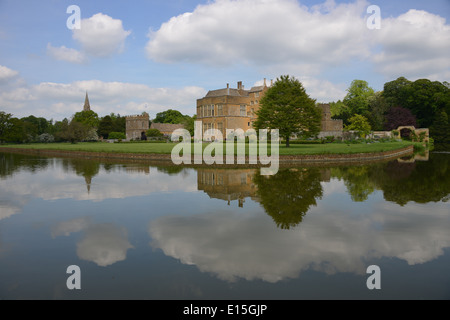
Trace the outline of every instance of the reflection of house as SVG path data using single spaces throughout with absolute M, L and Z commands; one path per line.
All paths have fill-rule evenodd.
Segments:
M 145 136 L 146 132 L 149 128 L 149 116 L 148 114 L 144 112 L 144 113 L 140 115 L 126 116 L 126 136 L 127 140 L 131 140 L 131 139 L 135 140 L 137 139 L 138 140 Z
M 182 129 L 185 127 L 181 124 L 177 124 L 161 123 L 152 123 L 150 127 L 151 129 L 155 129 L 159 130 L 162 134 L 167 136 L 171 136 L 173 132 L 174 131 L 178 129 Z
M 203 135 L 207 129 L 218 129 L 224 134 L 227 129 L 241 129 L 245 131 L 252 128 L 254 122 L 257 118 L 256 113 L 260 107 L 259 102 L 269 87 L 266 84 L 266 79 L 262 86 L 253 87 L 249 90 L 245 90 L 241 82 L 237 82 L 237 89 L 230 88 L 228 83 L 227 88 L 209 91 L 205 97 L 197 100 L 197 120 L 202 122 L 203 127 L 202 129 Z M 322 111 L 321 133 L 319 137 L 332 136 L 342 136 L 343 128 L 343 121 L 331 119 L 330 104 L 319 104 L 318 106 Z
M 238 200 L 239 207 L 243 207 L 243 203 L 245 202 L 245 198 L 250 197 L 256 197 L 256 186 L 252 181 L 256 171 L 255 169 L 223 169 L 203 168 L 199 168 L 197 172 L 198 190 L 202 190 L 209 195 L 209 197 L 228 201 L 228 205 L 232 200 Z

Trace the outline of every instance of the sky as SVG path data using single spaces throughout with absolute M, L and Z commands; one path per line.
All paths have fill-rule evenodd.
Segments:
M 70 117 L 83 108 L 85 95 L 88 91 L 91 108 L 101 117 L 109 114 L 132 115 L 147 112 L 153 119 L 158 112 L 174 109 L 191 116 L 196 113 L 196 100 L 204 97 L 209 90 L 225 88 L 228 82 L 233 89 L 240 80 L 247 89 L 260 84 L 266 79 L 268 84 L 283 75 L 290 75 L 300 80 L 311 98 L 324 103 L 343 99 L 352 81 L 357 79 L 366 81 L 375 91 L 382 91 L 384 83 L 403 76 L 412 81 L 423 78 L 435 81 L 450 81 L 450 0 L 382 0 L 378 1 L 354 0 L 176 0 L 172 1 L 136 0 L 91 0 L 87 1 L 65 0 L 0 0 L 0 110 L 20 118 L 32 115 L 57 121 Z

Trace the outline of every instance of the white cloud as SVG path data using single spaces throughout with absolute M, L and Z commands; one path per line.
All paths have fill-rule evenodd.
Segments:
M 49 43 L 48 42 L 47 49 L 47 54 L 54 58 L 54 59 L 62 61 L 66 61 L 72 63 L 82 64 L 82 63 L 86 62 L 86 56 L 81 52 L 71 48 L 67 48 L 64 46 L 58 47 L 54 47 Z
M 180 88 L 153 88 L 143 84 L 119 82 L 105 82 L 98 80 L 87 80 L 70 83 L 63 83 L 43 82 L 36 85 L 20 87 L 0 93 L 0 104 L 3 110 L 19 117 L 33 115 L 60 120 L 66 117 L 68 118 L 76 112 L 82 110 L 86 91 L 88 92 L 92 110 L 96 112 L 101 116 L 114 112 L 122 115 L 137 114 L 146 111 L 153 117 L 159 112 L 172 108 L 178 110 L 184 114 L 194 115 L 196 99 L 206 95 L 206 90 L 199 87 L 191 86 Z
M 412 79 L 427 77 L 442 81 L 447 80 L 450 75 L 450 61 L 447 56 L 450 51 L 450 26 L 443 17 L 420 10 L 411 10 L 397 17 L 384 17 L 382 8 L 381 30 L 370 30 L 367 26 L 367 9 L 370 3 L 360 0 L 354 2 L 337 4 L 332 0 L 308 8 L 293 0 L 217 0 L 204 5 L 200 5 L 193 11 L 172 18 L 155 31 L 150 31 L 146 49 L 148 57 L 158 62 L 169 63 L 182 62 L 201 64 L 208 66 L 252 65 L 267 74 L 298 74 L 304 76 L 317 76 L 335 67 L 351 66 L 360 61 L 366 62 L 366 66 L 373 65 L 373 69 L 390 79 L 400 76 L 405 76 Z
M 131 31 L 127 31 L 123 29 L 122 21 L 118 19 L 114 19 L 107 15 L 100 13 L 98 13 L 89 18 L 81 20 L 81 29 L 74 29 L 73 38 L 81 44 L 83 50 L 86 54 L 98 57 L 106 57 L 116 53 L 122 52 L 126 38 L 131 34 Z
M 442 81 L 447 79 L 450 75 L 450 60 L 448 57 L 450 50 L 450 25 L 446 24 L 446 20 L 439 16 L 424 11 L 411 9 L 407 13 L 403 14 L 396 18 L 387 18 L 382 21 L 381 29 L 374 33 L 377 42 L 383 49 L 372 58 L 379 71 L 391 78 L 399 76 L 405 76 L 412 79 L 422 77 L 427 78 L 431 77 L 438 78 Z
M 15 78 L 19 75 L 19 72 L 15 70 L 13 70 L 5 66 L 0 65 L 0 84 L 5 83 Z
M 162 25 L 158 31 L 149 34 L 150 39 L 146 47 L 149 58 L 162 62 L 191 62 L 215 65 L 228 65 L 238 62 L 255 64 L 261 66 L 291 63 L 313 65 L 317 68 L 338 64 L 353 58 L 368 57 L 369 50 L 365 35 L 367 30 L 363 15 L 367 5 L 365 1 L 358 1 L 354 3 L 337 5 L 330 1 L 321 6 L 315 6 L 312 11 L 292 0 L 243 0 L 239 1 L 225 0 L 218 0 L 210 4 L 198 6 L 193 12 L 174 17 Z

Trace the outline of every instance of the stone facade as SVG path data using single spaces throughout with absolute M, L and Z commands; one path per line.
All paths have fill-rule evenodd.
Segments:
M 197 100 L 197 121 L 202 121 L 203 126 L 202 130 L 203 134 L 207 129 L 218 129 L 224 134 L 227 129 L 243 129 L 244 131 L 253 128 L 253 124 L 256 119 L 256 112 L 260 107 L 259 102 L 267 89 L 266 80 L 264 80 L 264 85 L 253 87 L 249 90 L 245 90 L 241 82 L 237 82 L 237 88 L 231 88 L 227 83 L 227 88 L 209 91 L 205 97 Z
M 131 139 L 135 140 L 138 139 L 138 140 L 145 135 L 146 135 L 146 132 L 149 128 L 149 115 L 146 113 L 141 114 L 143 115 L 138 115 L 126 116 L 126 136 L 127 140 L 131 140 Z
M 260 107 L 259 102 L 269 88 L 265 80 L 262 86 L 253 87 L 249 90 L 245 90 L 241 82 L 237 82 L 237 88 L 231 88 L 227 83 L 227 88 L 209 91 L 205 97 L 197 100 L 197 120 L 202 122 L 203 127 L 202 129 L 203 135 L 207 129 L 218 129 L 224 134 L 227 129 L 243 129 L 244 131 L 253 128 L 253 123 L 257 118 L 256 113 Z M 322 133 L 327 135 L 342 136 L 343 126 L 343 121 L 331 119 L 330 105 L 321 103 L 318 107 L 322 109 L 322 116 L 321 129 Z
M 184 129 L 184 125 L 183 124 L 179 124 L 159 123 L 152 123 L 150 127 L 152 129 L 156 129 L 160 131 L 163 135 L 167 136 L 171 136 L 173 132 L 174 131 L 178 129 Z
M 343 130 L 343 120 L 336 120 L 331 118 L 330 104 L 319 104 L 318 107 L 322 110 L 321 131 L 324 132 L 342 132 Z

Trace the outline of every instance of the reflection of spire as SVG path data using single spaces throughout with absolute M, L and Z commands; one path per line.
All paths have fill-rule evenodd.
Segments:
M 92 179 L 91 176 L 85 176 L 85 180 L 87 188 L 88 194 L 90 194 L 91 182 Z
M 86 90 L 85 104 L 84 102 L 83 112 L 84 111 L 90 111 L 90 105 L 88 97 L 88 94 Z

